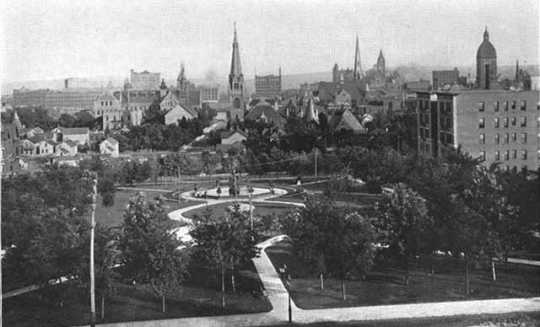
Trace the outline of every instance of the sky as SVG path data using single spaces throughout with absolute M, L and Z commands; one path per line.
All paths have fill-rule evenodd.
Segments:
M 486 25 L 497 52 L 499 65 L 514 64 L 516 59 L 531 64 L 539 64 L 539 0 L 409 0 L 405 1 L 375 0 L 360 1 L 334 0 L 267 0 L 204 0 L 183 1 L 175 0 L 96 0 L 90 1 L 68 0 L 29 0 L 25 1 L 2 1 L 0 17 L 0 73 L 3 82 L 101 76 L 128 76 L 130 69 L 160 72 L 167 79 L 173 79 L 178 74 L 181 62 L 185 62 L 187 78 L 225 77 L 230 68 L 233 21 L 237 23 L 243 72 L 249 79 L 255 74 L 277 73 L 280 65 L 284 74 L 330 71 L 335 62 L 344 67 L 353 64 L 355 35 L 359 37 L 363 69 L 372 67 L 381 48 L 389 66 L 416 64 L 434 66 L 472 66 Z

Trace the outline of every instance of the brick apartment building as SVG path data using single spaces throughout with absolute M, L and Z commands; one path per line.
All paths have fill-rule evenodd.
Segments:
M 524 169 L 535 170 L 540 167 L 540 91 L 474 90 L 466 90 L 458 93 L 450 93 L 438 92 L 434 93 L 418 92 L 417 97 L 418 149 L 419 153 L 435 157 L 441 156 L 446 149 L 461 146 L 462 150 L 475 157 L 483 160 L 483 164 L 488 166 L 494 163 L 499 163 L 503 169 Z

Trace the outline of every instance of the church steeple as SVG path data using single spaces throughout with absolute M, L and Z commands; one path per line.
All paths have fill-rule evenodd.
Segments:
M 486 25 L 485 30 L 483 35 L 483 39 L 486 41 L 489 41 L 489 33 Z
M 240 57 L 236 26 L 236 21 L 234 24 L 234 34 L 232 48 L 232 52 L 231 67 L 229 77 L 229 97 L 231 102 L 235 108 L 241 108 L 243 101 L 244 94 L 243 93 L 243 88 L 244 78 L 242 73 Z
M 382 52 L 382 49 L 381 49 L 378 57 L 376 67 L 377 71 L 383 74 L 385 74 L 385 59 Z
M 360 53 L 359 46 L 359 41 L 358 36 L 357 34 L 356 39 L 355 55 L 354 64 L 354 80 L 359 80 L 363 77 L 363 73 L 361 65 Z
M 184 64 L 182 61 L 180 72 L 177 78 L 177 88 L 181 90 L 184 90 L 186 86 L 186 82 L 187 80 L 185 76 L 185 69 Z

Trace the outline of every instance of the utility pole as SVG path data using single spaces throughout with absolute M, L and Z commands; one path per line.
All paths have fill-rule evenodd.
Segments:
M 315 146 L 314 153 L 314 174 L 316 178 L 317 176 L 318 171 L 317 173 L 318 168 L 317 165 L 318 158 L 317 153 L 318 155 L 318 150 Z
M 94 249 L 95 227 L 95 216 L 97 196 L 97 173 L 92 172 L 90 176 L 92 176 L 93 186 L 92 201 L 91 224 L 90 247 L 90 305 L 91 309 L 90 326 L 95 327 L 96 321 L 95 298 L 95 286 L 94 263 Z

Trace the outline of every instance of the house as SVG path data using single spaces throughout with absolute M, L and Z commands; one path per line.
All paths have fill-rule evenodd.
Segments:
M 21 154 L 24 155 L 28 155 L 32 156 L 32 155 L 36 154 L 36 144 L 32 141 L 29 139 L 23 139 L 20 144 L 21 146 Z
M 235 130 L 233 131 L 228 131 L 221 134 L 221 144 L 225 145 L 229 145 L 238 144 L 244 142 L 247 138 L 247 134 L 240 130 Z
M 100 143 L 99 147 L 100 151 L 100 153 L 105 155 L 109 155 L 113 157 L 118 157 L 119 155 L 119 142 L 115 139 L 111 137 L 109 137 Z
M 57 143 L 53 141 L 49 140 L 42 140 L 36 143 L 35 144 L 35 155 L 42 156 L 51 155 L 55 154 L 55 150 Z
M 53 141 L 57 142 L 61 142 L 67 140 L 73 141 L 79 145 L 85 145 L 89 144 L 90 140 L 90 133 L 88 128 L 68 128 L 58 127 L 52 130 L 53 136 Z
M 55 153 L 60 156 L 74 156 L 78 153 L 78 149 L 77 144 L 76 142 L 69 140 L 65 140 L 67 141 L 63 141 L 56 146 Z
M 275 108 L 265 101 L 261 101 L 254 106 L 245 116 L 245 120 L 258 121 L 269 123 L 273 124 L 276 127 L 281 130 L 285 127 L 285 118 L 281 116 L 279 112 Z
M 175 106 L 166 113 L 164 117 L 165 123 L 165 125 L 176 124 L 179 122 L 177 121 L 184 119 L 189 120 L 193 119 L 197 117 L 197 113 L 193 110 L 188 108 L 189 107 L 184 107 L 179 104 Z
M 356 117 L 349 109 L 345 109 L 344 111 L 334 114 L 330 120 L 330 124 L 329 124 L 334 131 L 346 130 L 350 130 L 354 133 L 366 133 L 367 129 L 360 123 Z
M 27 138 L 31 138 L 35 136 L 42 135 L 44 134 L 44 130 L 42 128 L 38 127 L 34 127 L 26 131 L 26 136 Z

